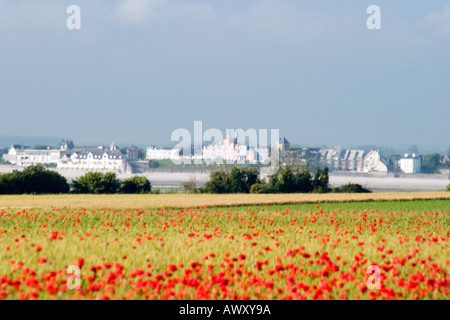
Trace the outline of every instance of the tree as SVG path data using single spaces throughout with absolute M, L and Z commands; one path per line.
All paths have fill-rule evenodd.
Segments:
M 424 161 L 422 161 L 421 166 L 421 172 L 431 174 L 438 172 L 438 168 L 440 165 L 440 156 L 438 153 L 435 153 L 425 156 Z
M 21 194 L 25 193 L 23 186 L 24 184 L 22 172 L 18 171 L 19 170 L 14 170 L 12 173 L 0 174 L 0 194 Z
M 321 191 L 322 193 L 326 193 L 330 191 L 330 189 L 328 185 L 329 181 L 329 176 L 328 171 L 329 171 L 328 167 L 324 167 L 322 170 L 320 180 L 320 185 Z
M 267 193 L 266 190 L 266 185 L 263 183 L 255 183 L 257 184 L 253 184 L 250 189 L 250 193 L 255 194 Z
M 198 189 L 196 181 L 194 177 L 193 177 L 187 182 L 182 183 L 183 190 L 187 193 L 198 193 L 199 191 L 199 187 Z
M 266 191 L 263 193 L 280 193 L 279 189 L 280 187 L 278 173 L 276 173 L 274 174 L 269 176 L 268 182 L 264 189 L 262 190 Z
M 46 194 L 65 193 L 69 192 L 70 187 L 65 178 L 55 171 L 48 170 L 40 164 L 36 166 L 31 166 L 26 168 L 22 171 L 15 170 L 11 173 L 4 174 L 0 175 L 0 194 Z
M 312 183 L 313 189 L 316 190 L 319 188 L 320 184 L 320 173 L 321 173 L 318 165 L 316 168 L 316 169 L 314 177 Z
M 302 168 L 298 166 L 290 165 L 284 165 L 283 168 L 276 173 L 272 175 L 270 175 L 267 184 L 263 182 L 258 183 L 251 189 L 251 193 L 308 193 L 313 191 L 312 177 L 309 171 L 309 166 Z
M 48 170 L 42 165 L 35 166 L 30 166 L 22 171 L 23 181 L 23 186 L 25 193 L 47 194 L 58 193 L 67 193 L 70 188 L 68 184 L 66 179 L 58 173 L 54 171 Z
M 222 170 L 211 172 L 209 181 L 201 188 L 201 192 L 212 193 L 296 193 L 323 192 L 329 192 L 328 181 L 328 168 L 326 167 L 321 171 L 317 166 L 316 173 L 316 188 L 314 187 L 312 177 L 309 171 L 309 166 L 303 167 L 286 164 L 276 172 L 269 176 L 267 183 L 260 180 L 258 172 L 253 168 L 244 169 L 236 167 L 233 167 L 230 173 Z
M 312 183 L 313 188 L 313 192 L 318 193 L 326 193 L 330 191 L 329 186 L 328 188 L 329 176 L 328 171 L 329 171 L 328 167 L 324 167 L 321 171 L 317 165 L 315 174 Z
M 120 187 L 120 180 L 116 178 L 116 174 L 112 172 L 103 173 L 99 172 L 88 172 L 83 176 L 73 181 L 73 193 L 81 193 L 104 194 L 112 194 L 117 193 Z
M 279 179 L 277 185 L 278 183 L 277 191 L 281 193 L 291 193 L 296 192 L 295 183 L 295 177 L 292 169 L 291 166 L 285 166 L 281 173 L 281 175 Z
M 127 154 L 127 147 L 121 147 L 118 149 L 122 154 L 122 155 L 126 156 Z
M 416 145 L 412 145 L 407 149 L 407 153 L 412 154 L 418 154 L 419 152 L 418 147 Z
M 309 166 L 307 166 L 295 176 L 295 181 L 297 192 L 302 193 L 309 193 L 313 191 L 314 190 L 311 178 L 311 175 L 309 171 Z
M 142 148 L 138 148 L 138 159 L 144 160 L 146 157 L 146 151 Z
M 100 193 L 101 183 L 101 181 L 103 174 L 99 172 L 88 172 L 83 176 L 73 181 L 73 192 L 76 193 L 92 193 L 96 194 Z
M 246 170 L 246 177 L 247 181 L 246 182 L 249 187 L 248 189 L 250 190 L 251 186 L 260 182 L 259 175 L 259 173 L 255 168 L 251 167 Z
M 123 181 L 122 181 L 120 189 L 121 193 L 132 194 L 139 194 L 150 193 L 151 191 L 151 184 L 149 180 L 145 177 L 143 176 L 138 176 L 136 175 Z
M 101 180 L 101 186 L 100 193 L 111 194 L 117 193 L 120 187 L 120 180 L 116 178 L 116 174 L 112 172 L 106 172 L 103 176 Z
M 0 164 L 11 164 L 10 162 L 5 160 L 3 157 L 3 155 L 9 153 L 4 149 L 0 149 Z
M 0 164 L 4 164 L 5 162 L 4 158 L 3 157 L 4 151 L 2 150 L 0 150 Z
M 348 183 L 348 184 L 343 185 L 334 189 L 334 192 L 339 193 L 369 193 L 373 192 L 363 187 L 359 184 Z
M 448 186 L 447 184 L 446 191 L 450 191 L 450 183 Z
M 210 180 L 206 183 L 202 189 L 204 192 L 209 193 L 229 193 L 230 189 L 228 183 L 228 175 L 225 171 L 221 170 L 217 170 L 219 171 L 214 171 L 210 173 Z
M 258 173 L 255 168 L 251 168 L 245 169 L 234 166 L 229 173 L 223 170 L 215 171 L 211 172 L 210 179 L 201 189 L 202 192 L 211 193 L 249 193 L 251 188 L 253 184 L 259 183 Z
M 259 181 L 258 176 L 258 172 L 253 168 L 243 169 L 235 166 L 232 169 L 229 176 L 229 188 L 231 193 L 249 193 L 252 185 Z
M 235 166 L 231 170 L 228 183 L 229 192 L 234 193 L 246 193 L 245 189 L 246 185 L 245 180 L 246 179 L 245 172 L 242 168 L 239 168 Z

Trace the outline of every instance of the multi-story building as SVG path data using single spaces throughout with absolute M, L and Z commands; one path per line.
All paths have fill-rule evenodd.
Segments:
M 61 155 L 61 151 L 57 150 L 24 150 L 17 152 L 16 160 L 16 165 L 21 166 L 28 166 L 42 164 L 57 164 L 60 159 Z
M 241 164 L 248 163 L 256 163 L 259 161 L 263 163 L 267 162 L 269 155 L 269 148 L 256 148 L 252 146 L 238 144 L 238 139 L 236 138 L 227 137 L 220 141 L 214 142 L 202 147 L 202 159 L 208 161 L 215 161 L 216 163 L 229 162 Z
M 281 137 L 283 138 L 280 138 L 277 144 L 277 149 L 278 147 L 279 152 L 286 152 L 290 151 L 290 143 L 288 141 L 285 137 Z
M 402 171 L 409 174 L 412 173 L 420 173 L 421 165 L 421 160 L 419 155 L 415 154 L 405 154 L 399 161 L 399 166 Z
M 18 166 L 28 166 L 42 164 L 44 165 L 53 164 L 59 169 L 65 169 L 93 171 L 113 171 L 126 172 L 129 168 L 126 158 L 116 147 L 113 142 L 109 148 L 101 146 L 96 148 L 92 147 L 82 148 L 77 150 L 73 150 L 73 142 L 64 140 L 60 144 L 60 150 L 49 149 L 41 150 L 28 149 L 19 145 L 13 145 L 7 154 L 3 155 L 4 159 Z M 131 147 L 128 154 L 135 155 L 135 152 Z
M 344 149 L 340 146 L 337 146 L 332 149 L 311 149 L 310 148 L 311 152 L 306 151 L 302 151 L 301 154 L 309 154 L 308 161 L 311 161 L 311 167 L 319 166 L 321 168 L 328 167 L 330 171 L 362 171 L 363 167 L 363 162 L 364 150 L 360 150 Z M 307 147 L 306 150 L 310 150 Z
M 130 160 L 138 160 L 139 158 L 139 151 L 138 147 L 132 145 L 131 147 L 127 148 L 127 159 Z
M 226 161 L 228 162 L 232 162 L 236 161 L 241 162 L 246 162 L 247 146 L 240 146 L 237 142 L 237 138 L 226 137 L 223 141 L 219 141 L 211 143 L 208 145 L 203 147 L 202 152 L 202 156 L 204 160 L 208 160 L 220 162 Z
M 25 150 L 25 146 L 15 144 L 11 146 L 7 153 L 3 154 L 3 156 L 2 156 L 4 160 L 9 162 L 13 164 L 16 164 L 17 162 L 17 154 L 20 150 L 21 151 Z
M 74 141 L 68 140 L 63 139 L 60 144 L 60 149 L 65 151 L 74 149 L 75 147 L 74 143 L 72 142 Z
M 166 148 L 158 148 L 154 146 L 148 146 L 147 149 L 146 156 L 146 160 L 170 160 L 179 159 L 180 157 L 180 150 L 175 148 L 168 149 Z
M 61 151 L 49 149 L 41 150 L 27 149 L 26 147 L 19 145 L 13 145 L 10 149 L 8 153 L 3 155 L 4 160 L 8 161 L 12 164 L 19 166 L 28 166 L 40 164 L 49 164 L 53 163 L 56 164 L 59 160 L 61 156 Z
M 381 156 L 378 150 L 377 151 L 371 150 L 363 159 L 363 166 L 362 171 L 365 172 L 380 172 L 387 173 L 388 171 L 387 161 Z
M 121 152 L 112 148 L 108 149 L 101 147 L 97 148 L 85 149 L 80 151 L 76 151 L 72 153 L 65 153 L 57 164 L 57 169 L 85 170 L 86 171 L 117 171 L 122 172 L 126 171 L 127 164 Z

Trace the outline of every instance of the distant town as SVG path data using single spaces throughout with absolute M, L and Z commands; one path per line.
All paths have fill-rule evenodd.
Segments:
M 111 171 L 130 174 L 141 173 L 158 166 L 160 162 L 175 162 L 176 160 L 193 159 L 200 156 L 206 163 L 220 163 L 224 161 L 228 163 L 244 163 L 250 165 L 255 165 L 267 162 L 271 155 L 271 147 L 251 147 L 247 145 L 239 145 L 237 138 L 227 137 L 223 140 L 203 145 L 201 155 L 183 155 L 182 150 L 175 148 L 166 148 L 155 146 L 148 146 L 145 150 L 136 146 L 120 147 L 112 143 L 108 146 L 76 146 L 73 141 L 64 139 L 58 146 L 48 146 L 44 145 L 28 146 L 15 144 L 8 148 L 1 150 L 2 156 L 2 163 L 22 167 L 41 164 L 47 167 L 63 170 L 100 171 Z M 413 153 L 384 157 L 377 148 L 371 151 L 347 149 L 337 146 L 331 149 L 292 147 L 287 139 L 283 137 L 278 142 L 276 146 L 279 156 L 279 162 L 303 166 L 309 165 L 311 169 L 328 167 L 331 172 L 378 173 L 410 174 L 427 173 L 448 173 L 450 166 L 449 154 L 443 155 L 438 154 L 424 155 Z

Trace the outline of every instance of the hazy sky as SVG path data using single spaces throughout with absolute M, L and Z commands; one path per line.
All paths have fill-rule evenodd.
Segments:
M 215 0 L 70 0 L 0 0 L 0 135 L 47 136 L 68 137 L 79 143 L 98 141 L 143 144 L 168 143 L 173 129 L 184 128 L 193 131 L 193 120 L 202 120 L 204 129 L 215 128 L 222 130 L 234 128 L 276 129 L 292 143 L 303 145 L 356 145 L 361 144 L 450 146 L 450 1 L 373 1 Z M 381 7 L 381 30 L 368 30 L 366 8 L 373 3 Z M 81 9 L 81 30 L 67 30 L 67 6 L 77 4 Z

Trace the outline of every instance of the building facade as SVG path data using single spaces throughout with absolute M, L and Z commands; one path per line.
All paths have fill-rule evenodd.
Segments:
M 131 167 L 129 166 L 126 157 L 116 147 L 113 142 L 109 148 L 101 146 L 99 147 L 88 147 L 76 150 L 72 150 L 74 142 L 63 140 L 60 146 L 60 150 L 51 149 L 43 150 L 28 149 L 23 146 L 18 145 L 14 145 L 9 149 L 8 154 L 4 154 L 3 158 L 13 164 L 18 166 L 45 165 L 53 164 L 59 169 L 94 171 L 107 171 L 128 172 Z M 134 150 L 131 150 L 132 155 L 134 155 Z
M 269 148 L 256 148 L 245 145 L 240 145 L 237 138 L 227 137 L 220 141 L 215 142 L 203 147 L 202 152 L 203 160 L 219 163 L 223 163 L 224 162 L 242 164 L 247 163 L 254 164 L 259 161 L 263 163 L 267 162 L 269 157 Z
M 328 167 L 330 171 L 363 171 L 363 162 L 364 150 L 360 150 L 344 149 L 339 146 L 337 146 L 332 149 L 320 149 L 318 152 L 317 165 L 321 168 Z
M 9 162 L 14 165 L 21 166 L 28 166 L 42 164 L 44 165 L 49 164 L 56 164 L 61 157 L 61 151 L 49 149 L 43 150 L 25 149 L 25 147 L 18 145 L 13 145 L 10 149 L 8 153 L 3 155 L 4 160 Z
M 387 173 L 388 171 L 387 161 L 380 155 L 379 151 L 371 150 L 363 159 L 363 172 L 376 172 Z
M 138 160 L 139 158 L 139 151 L 138 147 L 132 145 L 131 147 L 127 148 L 127 159 L 130 160 Z
M 171 149 L 163 148 L 158 148 L 154 146 L 149 146 L 148 148 L 147 146 L 146 156 L 146 160 L 172 160 L 179 159 L 180 157 L 180 150 L 179 150 L 175 148 Z
M 72 153 L 67 153 L 63 155 L 57 165 L 57 169 L 93 171 L 112 171 L 125 172 L 127 167 L 126 161 L 120 151 L 116 150 L 109 150 L 102 148 L 90 149 L 80 151 L 76 151 Z
M 415 154 L 405 154 L 399 161 L 399 166 L 403 173 L 412 174 L 416 173 L 420 173 L 421 167 L 421 163 L 420 156 Z

